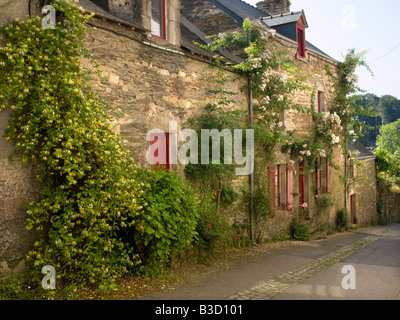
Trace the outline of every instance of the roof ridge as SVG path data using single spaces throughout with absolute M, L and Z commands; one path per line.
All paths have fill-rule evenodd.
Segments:
M 285 13 L 273 15 L 267 16 L 262 18 L 260 18 L 264 20 L 265 19 L 271 19 L 276 18 L 283 17 L 287 16 L 301 13 L 304 14 L 304 10 L 300 10 L 296 11 L 293 11 Z

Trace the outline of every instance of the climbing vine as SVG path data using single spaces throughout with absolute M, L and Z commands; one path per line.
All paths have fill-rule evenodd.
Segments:
M 11 118 L 6 131 L 7 140 L 14 142 L 17 151 L 23 162 L 34 165 L 41 188 L 38 197 L 26 205 L 28 217 L 28 229 L 41 231 L 43 236 L 28 254 L 30 266 L 40 278 L 40 269 L 46 265 L 55 266 L 57 277 L 70 283 L 92 283 L 104 288 L 112 287 L 115 278 L 144 266 L 149 261 L 153 267 L 157 261 L 166 261 L 172 252 L 188 245 L 195 235 L 196 215 L 196 196 L 175 173 L 153 172 L 138 168 L 129 153 L 123 146 L 122 139 L 112 130 L 111 119 L 107 112 L 110 107 L 90 91 L 89 81 L 91 75 L 81 66 L 80 57 L 90 57 L 84 46 L 87 16 L 72 0 L 56 0 L 51 3 L 58 12 L 63 12 L 66 20 L 62 23 L 58 22 L 55 29 L 43 29 L 39 18 L 11 22 L 0 28 L 5 37 L 0 40 L 4 46 L 0 50 L 0 111 L 11 107 Z M 164 193 L 154 194 L 160 188 Z M 177 233 L 174 228 L 186 231 Z
M 292 59 L 285 58 L 287 52 L 278 50 L 274 44 L 275 30 L 266 28 L 260 25 L 253 25 L 251 21 L 246 19 L 243 24 L 243 30 L 234 32 L 230 34 L 222 34 L 210 36 L 212 40 L 208 45 L 197 44 L 203 49 L 215 52 L 220 48 L 238 52 L 243 59 L 241 63 L 235 65 L 223 64 L 223 57 L 216 54 L 218 68 L 228 68 L 236 72 L 240 81 L 245 80 L 246 84 L 242 90 L 252 91 L 252 97 L 254 117 L 253 122 L 238 123 L 238 128 L 253 128 L 255 135 L 255 172 L 254 176 L 255 182 L 255 189 L 253 195 L 246 191 L 247 198 L 252 196 L 255 210 L 258 216 L 267 219 L 272 215 L 269 193 L 269 176 L 265 166 L 273 161 L 275 148 L 279 144 L 284 144 L 287 139 L 286 131 L 280 116 L 287 110 L 294 109 L 301 112 L 307 112 L 298 104 L 293 103 L 290 96 L 295 90 L 312 90 L 309 86 L 305 85 L 306 79 L 296 67 Z

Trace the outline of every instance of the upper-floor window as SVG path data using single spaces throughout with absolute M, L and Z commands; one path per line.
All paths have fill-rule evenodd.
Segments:
M 158 37 L 162 39 L 166 39 L 166 14 L 165 0 L 152 0 L 151 3 L 151 29 L 152 35 Z
M 297 35 L 298 51 L 298 55 L 297 53 L 298 58 L 306 59 L 306 48 L 305 33 L 305 29 L 302 25 L 298 24 L 297 25 Z

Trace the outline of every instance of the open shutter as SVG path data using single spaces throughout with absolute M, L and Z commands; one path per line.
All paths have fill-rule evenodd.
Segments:
M 276 206 L 276 191 L 275 182 L 276 170 L 276 166 L 270 166 L 269 169 L 269 174 L 270 190 L 270 194 L 271 208 L 273 212 L 276 212 L 277 207 Z
M 331 176 L 331 169 L 328 157 L 326 160 L 326 192 L 329 193 L 331 192 L 331 184 L 330 180 Z
M 299 195 L 300 193 L 299 200 L 299 205 L 303 205 L 305 200 L 304 191 L 304 161 L 303 161 L 299 163 Z
M 293 209 L 293 185 L 293 164 L 289 163 L 286 170 L 287 172 L 286 176 L 287 178 L 286 192 L 287 206 L 287 210 L 289 211 Z
M 316 172 L 316 179 L 317 193 L 316 191 L 317 196 L 319 196 L 321 195 L 322 177 L 322 171 L 320 167 L 320 163 L 321 159 L 320 158 L 316 161 L 318 162 Z

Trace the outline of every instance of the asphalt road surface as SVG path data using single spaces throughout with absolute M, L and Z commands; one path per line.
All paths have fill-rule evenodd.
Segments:
M 300 246 L 293 243 L 282 249 L 269 254 L 260 254 L 257 258 L 240 261 L 234 267 L 211 274 L 204 278 L 191 280 L 172 291 L 167 290 L 141 297 L 145 300 L 354 300 L 400 300 L 400 223 L 389 226 L 382 226 L 360 229 L 354 232 L 333 235 L 327 239 L 310 242 Z

